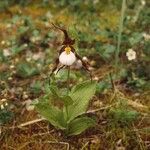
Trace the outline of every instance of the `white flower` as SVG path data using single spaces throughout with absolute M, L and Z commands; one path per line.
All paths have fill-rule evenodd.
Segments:
M 136 52 L 133 50 L 131 49 L 130 48 L 126 54 L 127 57 L 129 61 L 132 60 L 136 59 Z
M 65 51 L 61 53 L 59 57 L 59 60 L 61 64 L 68 66 L 72 65 L 76 60 L 75 54 L 74 53 L 70 51 L 70 52 Z

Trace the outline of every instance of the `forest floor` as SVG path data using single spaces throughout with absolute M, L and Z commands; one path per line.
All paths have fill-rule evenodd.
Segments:
M 45 24 L 40 20 L 49 10 L 33 6 L 20 9 L 18 6 L 13 6 L 8 10 L 12 13 L 13 17 L 5 12 L 1 13 L 0 20 L 0 29 L 1 35 L 0 40 L 6 42 L 1 42 L 1 49 L 6 49 L 6 54 L 9 58 L 0 64 L 1 81 L 1 89 L 3 89 L 0 93 L 0 99 L 6 100 L 10 106 L 13 113 L 13 119 L 7 123 L 0 126 L 0 150 L 57 150 L 70 150 L 76 150 L 80 149 L 83 150 L 89 149 L 94 150 L 109 150 L 113 149 L 118 150 L 146 150 L 150 149 L 150 91 L 137 91 L 126 87 L 126 84 L 119 81 L 115 82 L 115 88 L 110 88 L 105 90 L 101 93 L 96 93 L 96 94 L 91 101 L 89 107 L 89 111 L 97 117 L 97 125 L 94 127 L 87 130 L 79 136 L 66 137 L 61 131 L 56 129 L 45 120 L 40 118 L 36 110 L 28 111 L 25 106 L 25 102 L 29 100 L 33 100 L 43 95 L 43 91 L 38 92 L 36 91 L 32 93 L 30 90 L 32 86 L 37 80 L 42 83 L 50 71 L 49 66 L 54 60 L 57 54 L 53 54 L 60 44 L 58 41 L 62 36 L 55 38 L 48 46 L 53 50 L 50 52 L 44 51 L 40 44 L 35 42 L 32 48 L 33 59 L 39 58 L 44 59 L 43 66 L 37 65 L 37 67 L 42 68 L 42 73 L 36 73 L 30 76 L 30 74 L 24 77 L 20 72 L 18 65 L 25 61 L 33 63 L 26 57 L 30 56 L 30 52 L 20 51 L 17 47 L 14 55 L 9 56 L 9 51 L 4 47 L 9 47 L 8 38 L 13 44 L 14 37 L 19 35 L 18 30 L 22 23 L 15 15 L 31 16 L 35 23 L 35 24 L 39 29 L 43 30 L 41 34 L 45 35 L 52 28 L 50 24 Z M 93 72 L 95 79 L 99 82 L 109 76 L 110 72 L 114 72 L 113 66 L 103 61 L 96 54 L 90 55 L 89 53 L 89 61 L 93 68 Z M 137 112 L 138 116 L 137 118 L 129 124 L 123 124 L 111 118 L 111 114 L 115 107 L 119 111 L 121 108 L 120 103 L 123 103 L 130 110 L 129 113 Z M 53 21 L 57 20 L 67 23 L 71 22 L 71 15 L 65 15 L 65 10 L 55 13 Z M 22 40 L 21 42 L 28 41 L 27 34 L 20 37 L 20 35 L 14 40 Z M 119 16 L 116 11 L 116 16 L 111 21 L 112 27 L 117 25 L 119 21 L 115 21 Z M 79 75 L 78 81 L 81 81 L 88 77 L 83 78 Z M 101 41 L 106 42 L 110 42 L 105 39 L 101 38 Z M 71 80 L 74 85 L 76 78 Z M 109 13 L 106 17 L 111 17 Z M 85 72 L 80 72 L 84 76 Z M 23 28 L 19 30 L 27 30 Z M 58 32 L 56 36 L 60 36 Z M 77 71 L 77 69 L 73 69 L 73 71 Z M 44 66 L 45 61 L 47 66 Z M 65 84 L 65 81 L 61 82 Z M 131 113 L 131 118 L 133 117 Z

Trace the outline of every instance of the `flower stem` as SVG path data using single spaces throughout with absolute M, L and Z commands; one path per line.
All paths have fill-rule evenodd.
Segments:
M 70 88 L 69 84 L 70 86 L 70 67 L 68 67 L 67 82 L 67 94 L 69 94 Z
M 122 34 L 123 28 L 124 19 L 125 15 L 126 5 L 126 0 L 122 0 L 122 4 L 121 15 L 119 27 L 118 39 L 116 52 L 115 53 L 115 72 L 117 75 L 117 71 L 119 62 L 119 55 L 121 43 Z
M 67 74 L 67 96 L 69 94 L 69 91 L 70 91 L 70 86 L 69 86 L 70 85 L 70 67 L 68 66 L 68 74 Z M 68 106 L 67 105 L 65 105 L 65 110 L 66 110 L 66 117 L 67 117 L 66 119 L 68 119 Z M 67 128 L 69 128 L 67 127 Z M 68 125 L 67 125 L 68 126 Z

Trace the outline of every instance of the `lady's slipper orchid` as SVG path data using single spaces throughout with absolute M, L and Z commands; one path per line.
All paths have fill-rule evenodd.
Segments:
M 85 62 L 81 59 L 83 58 L 78 55 L 73 47 L 74 42 L 75 44 L 75 39 L 71 39 L 68 35 L 67 31 L 66 30 L 59 27 L 53 24 L 52 24 L 55 28 L 61 30 L 64 34 L 64 40 L 62 44 L 63 45 L 59 52 L 59 58 L 56 59 L 55 64 L 52 70 L 52 74 L 51 72 L 50 76 L 57 70 L 56 74 L 60 69 L 61 69 L 65 67 L 66 66 L 71 66 L 77 59 L 81 61 L 82 63 L 82 65 L 87 72 L 89 73 L 91 78 L 92 78 L 90 70 L 89 70 L 87 62 Z M 62 65 L 59 69 L 58 66 L 60 64 Z
M 59 62 L 63 65 L 69 66 L 73 64 L 76 60 L 76 57 L 74 53 L 72 52 L 70 47 L 69 46 L 64 49 L 66 50 L 62 52 L 59 57 Z

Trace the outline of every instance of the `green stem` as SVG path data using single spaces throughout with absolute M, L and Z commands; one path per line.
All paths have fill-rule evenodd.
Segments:
M 67 82 L 67 94 L 69 94 L 70 88 L 70 67 L 68 67 Z
M 120 50 L 121 40 L 123 28 L 123 24 L 125 15 L 126 5 L 126 0 L 123 0 L 122 3 L 121 15 L 119 27 L 119 32 L 118 36 L 117 49 L 115 55 L 115 73 L 117 74 L 118 67 L 119 61 L 119 54 Z
M 112 87 L 113 92 L 115 92 L 115 87 L 113 79 L 111 72 L 110 71 L 109 75 Z
M 68 96 L 70 89 L 70 85 L 69 87 L 70 83 L 70 67 L 68 67 L 67 82 L 67 94 Z M 65 106 L 66 114 L 68 120 L 68 108 L 66 104 Z

